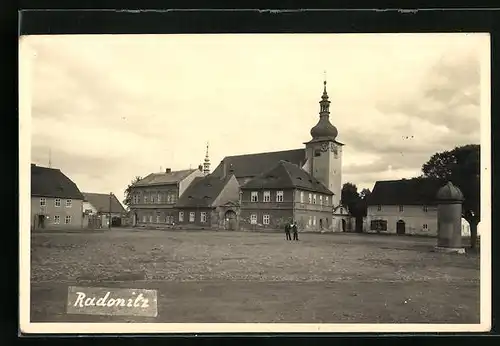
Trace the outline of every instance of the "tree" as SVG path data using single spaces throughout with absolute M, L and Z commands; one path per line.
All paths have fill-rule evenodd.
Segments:
M 343 186 L 341 192 L 341 203 L 346 206 L 347 206 L 351 213 L 351 214 L 355 214 L 356 206 L 360 198 L 358 193 L 357 191 L 357 187 L 355 184 L 347 182 Z
M 131 192 L 134 184 L 135 184 L 143 178 L 139 176 L 136 176 L 127 187 L 124 192 L 125 194 L 125 198 L 123 202 L 124 205 L 126 206 L 127 210 L 130 210 L 130 207 L 132 200 Z
M 471 248 L 475 248 L 477 240 L 477 226 L 480 220 L 480 145 L 473 144 L 457 147 L 452 150 L 434 154 L 422 167 L 422 171 L 425 177 L 439 178 L 445 181 L 450 181 L 455 185 L 460 188 L 464 196 L 462 212 L 462 216 L 469 222 L 471 231 Z

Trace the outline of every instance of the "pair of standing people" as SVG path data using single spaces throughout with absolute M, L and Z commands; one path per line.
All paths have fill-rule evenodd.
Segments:
M 285 224 L 285 228 L 286 240 L 292 240 L 291 235 L 292 232 L 293 234 L 293 240 L 299 241 L 298 240 L 298 229 L 297 224 L 294 220 L 294 222 Z

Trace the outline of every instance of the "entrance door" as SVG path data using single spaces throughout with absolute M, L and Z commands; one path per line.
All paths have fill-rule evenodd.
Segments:
M 45 215 L 38 215 L 38 228 L 43 228 L 41 229 L 45 228 Z
M 345 232 L 346 232 L 346 223 L 345 219 L 342 219 L 342 231 Z
M 405 222 L 402 220 L 400 220 L 398 221 L 396 227 L 397 225 L 397 233 L 398 235 L 402 235 L 405 234 Z
M 231 230 L 236 230 L 237 226 L 237 222 L 236 213 L 232 210 L 228 210 L 225 214 L 226 229 Z

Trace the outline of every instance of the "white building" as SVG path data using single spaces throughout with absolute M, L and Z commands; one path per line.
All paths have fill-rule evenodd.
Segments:
M 408 179 L 385 181 L 377 181 L 368 200 L 367 221 L 366 232 L 375 232 L 405 234 L 413 234 L 437 236 L 437 206 L 435 200 L 436 193 L 443 184 L 440 180 L 416 178 L 412 179 Z M 470 226 L 466 220 L 462 218 L 462 232 L 463 236 L 470 236 Z

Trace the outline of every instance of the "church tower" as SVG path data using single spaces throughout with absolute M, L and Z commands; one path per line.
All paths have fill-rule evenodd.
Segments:
M 325 185 L 328 189 L 334 193 L 332 204 L 335 207 L 340 204 L 342 181 L 341 177 L 342 161 L 342 147 L 345 145 L 335 140 L 339 132 L 336 127 L 330 123 L 329 117 L 330 113 L 329 109 L 330 103 L 326 88 L 327 83 L 325 79 L 324 84 L 324 89 L 320 104 L 319 121 L 310 131 L 312 138 L 309 142 L 305 143 L 306 147 L 306 163 L 303 168 Z
M 210 161 L 208 151 L 209 147 L 208 142 L 206 148 L 206 153 L 203 165 L 203 173 L 205 176 L 209 174 L 210 174 Z

